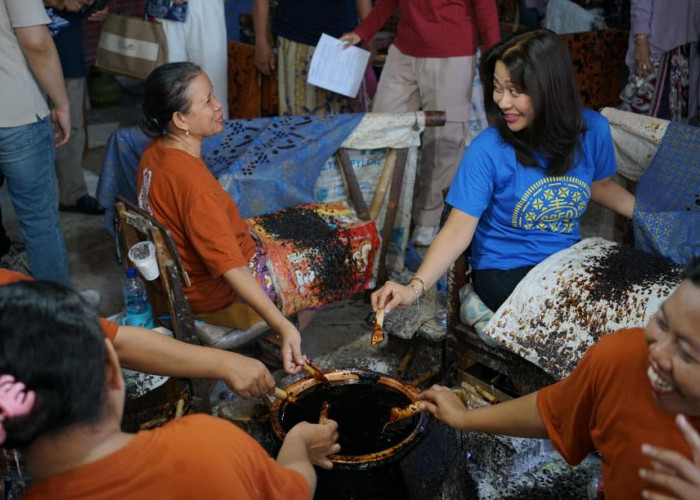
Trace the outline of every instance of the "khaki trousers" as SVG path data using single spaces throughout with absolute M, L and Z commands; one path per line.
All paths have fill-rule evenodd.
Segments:
M 68 206 L 76 205 L 77 200 L 88 193 L 83 174 L 83 166 L 82 161 L 85 144 L 84 115 L 84 107 L 86 78 L 64 78 L 69 101 L 69 110 L 71 122 L 70 138 L 64 146 L 56 149 L 56 160 L 55 165 L 59 191 L 59 203 Z
M 437 58 L 418 58 L 406 55 L 392 45 L 389 49 L 387 59 L 380 78 L 372 112 L 401 112 L 423 110 L 433 110 L 446 111 L 448 122 L 444 127 L 427 127 L 423 133 L 420 164 L 415 185 L 412 215 L 415 224 L 425 226 L 438 226 L 443 207 L 443 191 L 449 187 L 465 149 L 467 136 L 467 125 L 475 66 L 475 56 Z

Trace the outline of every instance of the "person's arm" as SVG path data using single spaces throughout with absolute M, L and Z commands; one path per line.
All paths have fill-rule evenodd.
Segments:
M 304 362 L 304 358 L 301 352 L 301 336 L 297 329 L 280 311 L 267 295 L 246 266 L 231 269 L 225 272 L 223 276 L 235 292 L 263 318 L 273 330 L 282 337 L 282 355 L 285 370 L 291 374 L 299 373 Z
M 398 4 L 398 0 L 377 0 L 373 7 L 356 29 L 348 33 L 343 34 L 339 39 L 347 42 L 347 46 L 354 45 L 362 41 L 369 42 L 376 33 L 386 22 L 393 13 Z
M 51 113 L 52 120 L 59 128 L 55 135 L 56 147 L 61 146 L 67 142 L 70 135 L 70 121 L 69 104 L 60 62 L 56 48 L 50 33 L 45 25 L 30 26 L 13 28 L 19 45 L 36 79 L 54 104 L 54 108 Z
M 537 392 L 531 393 L 522 397 L 493 405 L 470 410 L 466 409 L 460 398 L 447 387 L 436 385 L 419 395 L 419 399 L 423 401 L 420 405 L 421 410 L 428 411 L 438 419 L 447 425 L 459 430 L 480 432 L 530 438 L 548 438 L 546 428 L 537 407 Z
M 76 12 L 80 10 L 83 6 L 91 4 L 91 0 L 43 0 L 43 4 L 47 7 L 53 8 L 57 10 L 63 10 L 72 12 Z
M 692 461 L 676 451 L 652 446 L 648 444 L 642 445 L 642 453 L 651 459 L 653 470 L 639 469 L 640 477 L 653 485 L 671 492 L 678 498 L 682 500 L 700 499 L 700 436 L 683 414 L 676 417 L 676 424 L 683 435 L 691 450 L 692 456 Z M 646 489 L 642 492 L 645 499 L 658 500 L 667 499 L 668 496 Z
M 607 178 L 592 182 L 591 193 L 591 199 L 625 217 L 632 219 L 636 200 L 635 196 L 623 187 L 614 181 L 612 177 Z
M 154 331 L 132 326 L 120 326 L 113 342 L 121 363 L 124 367 L 148 373 L 178 377 L 223 379 L 234 392 L 244 398 L 262 396 L 274 392 L 275 380 L 260 361 L 235 353 L 224 350 L 190 344 L 167 337 Z
M 331 469 L 333 465 L 327 455 L 336 454 L 340 451 L 340 446 L 337 442 L 338 437 L 336 421 L 328 420 L 323 424 L 313 424 L 306 422 L 302 422 L 294 426 L 287 434 L 283 442 L 277 457 L 277 463 L 286 468 L 297 471 L 306 479 L 313 497 L 316 485 L 316 474 L 313 467 L 314 464 L 324 469 Z
M 104 22 L 106 19 L 108 15 L 109 7 L 105 7 L 105 8 L 95 12 L 88 17 L 87 20 L 89 22 Z
M 651 34 L 651 26 L 652 4 L 651 0 L 632 0 L 630 8 L 630 21 L 631 27 L 629 36 L 633 38 L 634 42 L 634 59 L 635 71 L 643 77 L 653 71 L 650 55 L 649 41 Z
M 630 35 L 634 36 L 638 34 L 645 35 L 651 35 L 651 29 L 652 5 L 652 0 L 631 0 L 630 5 Z
M 255 39 L 255 62 L 256 66 L 261 73 L 265 75 L 269 75 L 275 71 L 275 54 L 272 47 L 272 39 L 269 27 L 269 0 L 254 0 L 253 5 L 253 20 Z
M 500 28 L 497 8 L 495 0 L 474 0 L 473 7 L 476 23 L 476 27 L 483 45 L 487 49 L 494 45 L 500 41 Z
M 402 285 L 389 281 L 371 295 L 371 302 L 374 310 L 387 308 L 391 309 L 398 306 L 408 306 L 414 303 L 417 297 L 414 287 L 419 290 L 418 295 L 422 296 L 466 249 L 471 242 L 479 219 L 453 207 L 445 224 L 439 232 L 430 246 L 421 265 L 415 274 L 415 280 L 408 285 Z
M 364 20 L 368 16 L 372 9 L 372 4 L 371 0 L 356 0 L 356 8 L 360 21 Z

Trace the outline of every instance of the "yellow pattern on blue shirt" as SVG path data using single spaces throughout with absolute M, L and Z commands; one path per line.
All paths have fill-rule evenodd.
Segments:
M 571 234 L 577 226 L 578 220 L 585 210 L 590 199 L 591 189 L 586 182 L 578 178 L 564 176 L 566 177 L 546 177 L 538 181 L 528 188 L 514 208 L 511 221 L 513 227 L 522 229 Z

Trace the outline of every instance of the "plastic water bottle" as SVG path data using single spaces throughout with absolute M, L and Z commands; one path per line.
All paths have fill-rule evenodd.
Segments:
M 447 278 L 445 274 L 436 283 L 435 313 L 435 320 L 438 326 L 443 327 L 447 327 Z
M 148 303 L 146 288 L 143 280 L 139 277 L 135 268 L 128 268 L 126 271 L 126 277 L 123 279 L 122 288 L 126 310 L 127 315 L 137 315 L 144 312 Z
M 134 326 L 138 326 L 146 328 L 153 328 L 154 324 L 151 312 L 151 308 L 148 302 L 145 283 L 138 275 L 136 268 L 127 268 L 126 275 L 122 282 L 122 289 L 124 298 L 126 314 L 124 320 L 124 324 Z

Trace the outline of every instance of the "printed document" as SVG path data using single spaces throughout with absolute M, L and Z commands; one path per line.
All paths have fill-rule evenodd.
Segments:
M 360 85 L 364 77 L 365 71 L 369 60 L 370 52 L 354 46 L 349 47 L 344 51 L 345 43 L 324 33 L 318 42 L 311 61 L 307 80 L 309 84 L 353 98 L 357 96 Z

